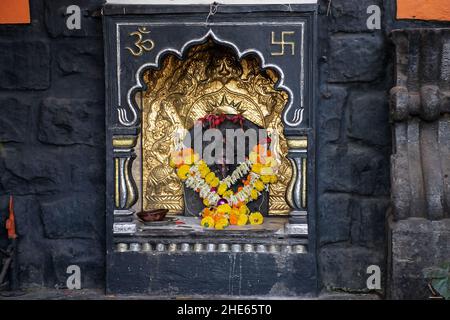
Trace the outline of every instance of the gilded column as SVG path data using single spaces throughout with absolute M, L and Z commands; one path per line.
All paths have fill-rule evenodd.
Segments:
M 292 209 L 290 215 L 291 215 L 290 222 L 287 226 L 287 231 L 292 234 L 307 235 L 308 233 L 307 216 L 307 178 L 308 174 L 307 159 L 308 139 L 304 136 L 300 137 L 289 137 L 287 143 L 289 148 L 288 157 L 292 167 L 292 178 L 288 186 L 286 193 L 286 198 L 289 205 Z
M 134 233 L 136 230 L 136 225 L 133 221 L 133 217 L 134 211 L 131 207 L 138 201 L 138 194 L 137 187 L 132 175 L 132 165 L 136 155 L 134 150 L 137 140 L 137 136 L 129 135 L 125 135 L 121 136 L 113 136 L 114 167 L 114 226 L 113 224 L 114 233 Z

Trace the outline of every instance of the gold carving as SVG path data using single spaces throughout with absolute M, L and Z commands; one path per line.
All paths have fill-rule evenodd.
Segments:
M 113 147 L 118 148 L 132 148 L 137 145 L 136 144 L 137 140 L 137 136 L 117 136 L 113 137 Z
M 286 195 L 286 200 L 288 204 L 291 208 L 295 208 L 295 202 L 293 197 L 294 193 L 295 184 L 297 180 L 298 176 L 298 173 L 297 166 L 294 159 L 288 158 L 290 162 L 292 170 L 292 177 L 288 185 L 287 184 Z
M 114 159 L 115 169 L 115 206 L 117 209 L 120 205 L 120 199 L 119 180 L 119 159 L 117 158 Z
M 301 203 L 302 207 L 306 209 L 307 205 L 307 160 L 306 158 L 302 158 L 302 196 Z
M 141 27 L 137 29 L 139 30 L 130 33 L 129 36 L 134 36 L 136 37 L 136 41 L 134 45 L 137 49 L 137 51 L 136 51 L 129 47 L 125 48 L 130 51 L 133 56 L 142 56 L 145 50 L 147 53 L 153 49 L 155 45 L 152 39 L 143 39 L 143 34 L 147 34 L 151 32 L 145 28 L 147 27 Z
M 290 138 L 287 140 L 287 144 L 290 149 L 307 149 L 308 143 L 306 136 L 301 138 Z
M 295 35 L 295 31 L 282 31 L 281 34 L 281 41 L 279 41 L 275 40 L 275 32 L 271 31 L 271 44 L 274 45 L 279 45 L 282 51 L 278 52 L 272 52 L 271 55 L 274 56 L 284 56 L 285 52 L 285 45 L 287 45 L 291 46 L 291 55 L 295 55 L 295 42 L 291 41 L 286 41 L 285 36 L 290 35 Z
M 204 44 L 193 47 L 189 50 L 185 59 L 181 60 L 173 55 L 169 55 L 164 58 L 159 69 L 146 71 L 143 76 L 147 89 L 135 98 L 141 106 L 143 114 L 142 118 L 143 200 L 143 210 L 163 207 L 170 209 L 170 213 L 182 213 L 184 205 L 182 184 L 168 164 L 169 153 L 174 146 L 173 133 L 178 129 L 191 129 L 196 120 L 209 113 L 220 112 L 231 114 L 240 113 L 247 119 L 257 125 L 279 134 L 279 140 L 276 146 L 281 156 L 281 164 L 278 183 L 270 186 L 269 208 L 271 214 L 288 214 L 290 210 L 285 197 L 286 189 L 291 179 L 292 169 L 287 157 L 288 147 L 284 136 L 281 115 L 288 98 L 287 92 L 275 89 L 279 77 L 273 69 L 261 69 L 260 62 L 256 56 L 247 56 L 239 61 L 231 49 L 209 41 Z

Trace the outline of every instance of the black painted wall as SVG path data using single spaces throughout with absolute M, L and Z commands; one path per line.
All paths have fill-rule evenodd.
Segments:
M 102 28 L 100 12 L 102 0 L 32 0 L 31 5 L 32 25 L 0 26 L 0 210 L 2 226 L 6 218 L 8 195 L 14 195 L 19 241 L 19 261 L 21 286 L 65 287 L 67 265 L 78 264 L 82 271 L 82 287 L 104 287 L 105 258 L 104 199 L 105 180 L 104 73 Z M 321 285 L 328 290 L 366 291 L 366 267 L 375 264 L 381 266 L 384 275 L 386 260 L 385 219 L 390 197 L 389 176 L 389 158 L 391 151 L 391 138 L 389 122 L 388 91 L 393 85 L 393 49 L 386 34 L 395 27 L 414 27 L 434 24 L 415 22 L 395 22 L 394 0 L 333 0 L 327 16 L 328 0 L 320 0 L 319 16 L 318 71 L 319 76 L 317 124 L 318 134 L 318 250 Z M 65 26 L 65 7 L 76 3 L 83 9 L 82 30 L 70 31 Z M 367 6 L 377 4 L 382 8 L 383 30 L 369 31 L 366 26 Z M 5 246 L 6 231 L 0 228 L 0 245 Z

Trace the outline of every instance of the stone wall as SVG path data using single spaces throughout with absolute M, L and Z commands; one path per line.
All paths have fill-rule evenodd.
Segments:
M 318 112 L 316 121 L 318 132 L 317 170 L 318 174 L 318 231 L 319 269 L 324 289 L 352 292 L 366 292 L 367 266 L 378 265 L 385 275 L 385 215 L 389 205 L 390 188 L 389 183 L 389 169 L 390 137 L 388 96 L 390 69 L 389 45 L 384 30 L 369 30 L 366 25 L 367 7 L 374 4 L 383 7 L 382 2 L 373 0 L 355 1 L 333 1 L 328 9 L 328 1 L 321 1 L 319 17 L 319 76 L 320 84 Z
M 2 227 L 7 214 L 8 194 L 14 196 L 17 225 L 19 238 L 18 255 L 20 282 L 23 287 L 33 286 L 60 287 L 65 286 L 67 266 L 77 263 L 83 271 L 82 282 L 84 287 L 102 287 L 104 277 L 104 186 L 105 182 L 104 111 L 104 82 L 103 49 L 101 19 L 97 13 L 103 1 L 76 1 L 83 9 L 82 30 L 68 31 L 65 25 L 65 8 L 75 1 L 58 0 L 30 1 L 32 20 L 31 25 L 0 25 L 0 207 Z M 0 231 L 2 242 L 6 237 L 3 226 Z
M 102 27 L 99 11 L 103 1 L 76 0 L 83 10 L 82 29 L 71 31 L 65 27 L 64 9 L 75 2 L 67 0 L 31 0 L 32 25 L 0 26 L 0 211 L 2 224 L 6 218 L 8 195 L 14 194 L 19 239 L 19 260 L 21 287 L 35 286 L 61 287 L 65 285 L 67 265 L 78 264 L 82 269 L 82 287 L 104 287 L 104 222 L 105 152 L 104 73 Z M 319 77 L 317 114 L 318 244 L 320 283 L 322 289 L 366 293 L 367 266 L 374 264 L 380 266 L 385 280 L 387 249 L 385 223 L 390 201 L 390 172 L 391 136 L 389 122 L 388 92 L 393 85 L 394 51 L 387 34 L 394 28 L 429 26 L 438 24 L 419 22 L 395 22 L 394 0 L 333 0 L 328 11 L 329 0 L 321 0 L 318 21 L 318 73 Z M 367 7 L 374 4 L 382 8 L 382 30 L 367 30 Z M 5 231 L 0 228 L 0 238 L 5 239 Z

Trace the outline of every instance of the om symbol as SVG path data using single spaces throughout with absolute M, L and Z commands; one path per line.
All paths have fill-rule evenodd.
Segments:
M 136 41 L 134 45 L 137 49 L 138 50 L 128 47 L 125 48 L 130 51 L 133 56 L 142 56 L 144 52 L 148 52 L 152 50 L 155 46 L 154 42 L 150 39 L 143 39 L 143 34 L 147 34 L 151 32 L 145 28 L 147 27 L 142 27 L 137 29 L 139 30 L 134 32 L 130 33 L 130 36 L 135 36 L 137 37 Z

